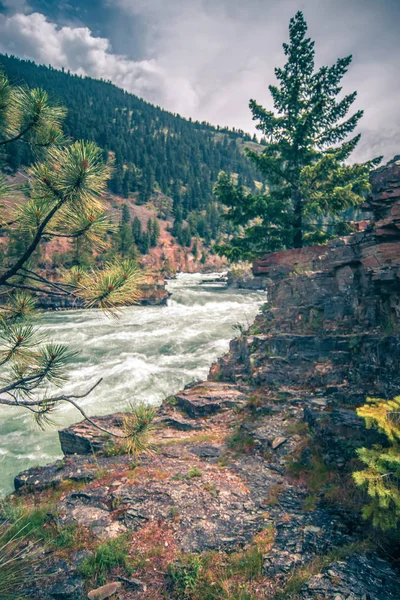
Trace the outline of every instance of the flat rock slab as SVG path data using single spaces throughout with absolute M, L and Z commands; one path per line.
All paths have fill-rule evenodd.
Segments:
M 117 479 L 106 485 L 96 486 L 89 485 L 84 491 L 67 494 L 57 505 L 58 520 L 61 526 L 73 523 L 88 527 L 98 537 L 110 537 L 111 532 L 136 531 L 153 523 L 163 523 L 172 531 L 176 544 L 182 551 L 193 552 L 216 549 L 233 549 L 246 543 L 263 527 L 265 507 L 260 503 L 257 496 L 252 497 L 247 486 L 247 481 L 230 470 L 218 466 L 215 448 L 208 446 L 201 447 L 201 452 L 191 453 L 192 448 L 188 444 L 180 457 L 168 457 L 164 455 L 149 456 L 142 461 L 129 478 Z M 281 477 L 275 473 L 266 471 L 263 475 L 263 483 L 266 488 L 274 486 Z M 196 456 L 205 453 L 205 457 Z
M 176 411 L 172 411 L 170 415 L 160 417 L 155 419 L 155 424 L 159 424 L 167 427 L 174 430 L 181 431 L 187 431 L 202 430 L 202 424 L 190 419 L 184 417 Z
M 83 581 L 75 577 L 65 578 L 61 581 L 55 584 L 50 588 L 49 593 L 50 597 L 54 600 L 79 600 L 82 598 L 83 588 L 84 588 Z
M 109 436 L 86 421 L 83 421 L 58 432 L 62 451 L 65 455 L 80 454 L 86 455 L 103 450 L 105 445 L 109 442 Z M 103 417 L 93 417 L 93 421 L 107 430 L 117 434 L 122 434 L 123 417 L 123 413 L 118 413 Z
M 57 461 L 56 463 L 43 467 L 34 467 L 20 473 L 14 478 L 14 485 L 16 492 L 23 488 L 27 491 L 42 491 L 51 487 L 55 487 L 67 480 L 78 482 L 87 482 L 92 481 L 95 477 L 95 469 L 82 465 L 78 465 L 73 461 Z
M 211 382 L 203 382 L 192 387 L 186 389 L 175 396 L 177 402 L 177 406 L 184 410 L 191 418 L 210 416 L 222 410 L 242 405 L 247 401 L 247 396 L 239 390 L 237 386 L 229 383 Z
M 274 450 L 278 448 L 287 441 L 288 438 L 286 437 L 281 436 L 274 438 L 272 442 L 271 443 L 271 448 Z
M 199 417 L 206 417 L 227 409 L 242 405 L 246 402 L 247 396 L 234 385 L 220 382 L 204 382 L 187 388 L 175 396 L 176 402 L 176 407 L 169 406 L 164 403 L 160 408 L 154 422 L 167 429 L 179 431 L 192 431 L 203 428 L 202 422 L 194 420 Z M 67 456 L 75 454 L 82 455 L 92 455 L 103 451 L 110 438 L 104 433 L 85 420 L 58 432 L 62 451 Z M 123 412 L 103 417 L 92 417 L 93 421 L 105 429 L 119 435 L 123 435 Z M 186 416 L 182 414 L 179 410 L 184 411 Z
M 14 484 L 16 492 L 39 492 L 51 488 L 55 488 L 66 481 L 75 482 L 90 482 L 96 479 L 99 473 L 103 470 L 110 471 L 116 468 L 127 469 L 132 459 L 128 455 L 113 457 L 106 457 L 100 456 L 96 458 L 92 456 L 76 455 L 67 457 L 52 464 L 39 467 L 33 467 L 17 475 L 14 480 Z

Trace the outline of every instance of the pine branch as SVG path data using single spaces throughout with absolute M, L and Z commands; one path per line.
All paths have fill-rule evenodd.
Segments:
M 69 394 L 64 394 L 44 399 L 43 401 L 33 400 L 20 400 L 11 394 L 9 389 L 6 388 L 0 389 L 0 394 L 7 393 L 14 397 L 12 400 L 0 396 L 0 404 L 10 406 L 14 406 L 28 409 L 37 414 L 41 414 L 40 406 L 45 405 L 45 411 L 48 406 L 52 407 L 61 402 L 67 402 L 76 408 L 81 414 L 87 422 L 97 429 L 113 437 L 120 439 L 125 439 L 129 438 L 129 435 L 119 435 L 103 427 L 90 418 L 84 410 L 75 400 L 79 400 L 85 398 L 97 388 L 103 380 L 101 377 L 88 391 L 82 394 L 75 395 Z
M 62 292 L 74 296 L 72 291 L 65 290 L 63 286 L 73 288 L 75 287 L 71 285 L 64 282 L 62 286 L 52 281 L 29 269 L 22 267 L 21 269 L 24 273 L 24 277 L 25 277 L 44 283 L 49 286 Z M 51 293 L 53 292 L 48 292 Z
M 41 224 L 38 228 L 37 232 L 33 240 L 27 249 L 17 262 L 2 275 L 0 277 L 0 286 L 5 284 L 9 279 L 18 273 L 21 268 L 29 259 L 36 249 L 42 239 L 45 228 L 52 218 L 61 207 L 65 201 L 65 198 L 61 198 L 57 204 L 52 208 Z
M 70 295 L 70 292 L 64 291 L 66 292 L 57 292 L 53 291 L 26 285 L 27 284 L 9 283 L 7 282 L 3 284 L 3 285 L 12 289 L 18 289 L 25 290 L 37 293 L 42 293 L 47 295 L 60 296 L 64 297 Z
M 63 234 L 52 232 L 46 232 L 46 237 L 60 238 L 75 239 L 80 237 L 86 233 L 90 228 L 89 226 L 85 229 L 81 230 L 81 231 L 68 234 Z
M 45 377 L 45 373 L 44 372 L 38 373 L 25 377 L 23 377 L 18 380 L 14 381 L 6 386 L 0 389 L 0 394 L 8 393 L 14 390 L 30 391 L 36 387 L 38 387 Z M 36 384 L 32 387 L 29 387 L 28 384 L 32 384 Z M 37 402 L 33 401 L 31 403 L 32 405 L 37 404 Z M 1 403 L 3 403 L 1 398 Z
M 0 141 L 0 146 L 15 142 L 19 140 L 34 127 L 36 123 L 33 120 L 27 127 L 14 137 L 7 140 Z
M 86 397 L 104 380 L 101 377 L 88 391 L 80 395 L 65 395 L 57 396 L 46 399 L 42 401 L 36 400 L 19 400 L 13 396 L 10 391 L 10 386 L 0 389 L 0 394 L 6 393 L 11 395 L 14 399 L 12 401 L 5 398 L 0 398 L 0 404 L 4 404 L 10 406 L 16 405 L 24 407 L 29 407 L 40 406 L 40 404 L 46 402 L 55 403 L 61 400 L 63 400 L 67 397 L 73 399 L 81 399 Z

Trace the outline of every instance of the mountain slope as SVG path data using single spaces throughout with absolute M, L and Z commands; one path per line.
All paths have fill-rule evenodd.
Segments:
M 173 199 L 175 212 L 180 210 L 185 218 L 190 211 L 205 209 L 212 201 L 212 189 L 220 170 L 237 173 L 241 181 L 250 187 L 254 185 L 256 175 L 253 167 L 243 154 L 243 146 L 252 139 L 248 134 L 213 127 L 206 123 L 193 122 L 156 107 L 108 82 L 85 78 L 5 55 L 0 55 L 0 64 L 13 83 L 44 88 L 50 95 L 68 108 L 68 115 L 65 122 L 65 133 L 72 138 L 93 140 L 105 150 L 105 157 L 111 153 L 115 156 L 116 169 L 110 187 L 113 192 L 126 197 L 132 192 L 139 191 L 139 201 L 146 202 L 156 190 L 160 191 Z M 13 144 L 8 150 L 7 163 L 14 170 L 31 161 L 29 148 Z

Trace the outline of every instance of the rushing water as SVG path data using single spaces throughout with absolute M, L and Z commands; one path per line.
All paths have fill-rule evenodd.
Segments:
M 228 349 L 229 340 L 236 335 L 233 327 L 236 323 L 250 324 L 264 298 L 261 293 L 227 289 L 212 284 L 200 285 L 207 276 L 182 274 L 168 284 L 172 295 L 166 307 L 126 307 L 118 319 L 110 319 L 97 310 L 83 310 L 47 313 L 40 316 L 39 322 L 50 338 L 80 352 L 70 367 L 70 379 L 63 389 L 76 394 L 84 392 L 102 376 L 103 382 L 95 391 L 80 402 L 89 415 L 100 415 L 127 409 L 129 403 L 142 402 L 157 404 L 165 397 L 180 389 L 191 380 L 206 377 L 211 363 Z M 15 473 L 35 465 L 42 465 L 53 461 L 61 455 L 56 427 L 40 431 L 28 412 L 1 407 L 0 438 L 0 495 L 12 491 Z M 62 428 L 82 418 L 70 405 L 63 405 L 56 413 L 57 427 Z

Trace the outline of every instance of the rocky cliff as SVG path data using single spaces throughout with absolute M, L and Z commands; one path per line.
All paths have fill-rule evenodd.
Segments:
M 59 433 L 66 458 L 55 465 L 26 471 L 16 478 L 16 495 L 8 501 L 32 509 L 39 504 L 47 509 L 41 525 L 49 541 L 35 575 L 52 572 L 52 576 L 32 582 L 27 596 L 43 600 L 117 597 L 121 599 L 264 600 L 394 600 L 400 598 L 400 580 L 395 561 L 395 545 L 388 551 L 387 541 L 378 540 L 360 516 L 363 495 L 354 487 L 351 476 L 357 447 L 374 443 L 378 438 L 364 427 L 353 409 L 369 395 L 390 396 L 399 392 L 400 376 L 399 294 L 400 283 L 400 160 L 395 160 L 373 174 L 373 193 L 367 202 L 375 217 L 365 230 L 325 246 L 272 254 L 254 265 L 255 277 L 265 278 L 269 300 L 247 333 L 232 341 L 230 351 L 211 368 L 209 380 L 190 386 L 165 401 L 157 412 L 151 449 L 134 458 L 118 451 L 92 426 L 84 422 Z M 122 432 L 122 415 L 101 418 L 98 423 Z M 118 560 L 109 559 L 109 548 L 122 549 Z M 57 544 L 70 531 L 69 544 Z

